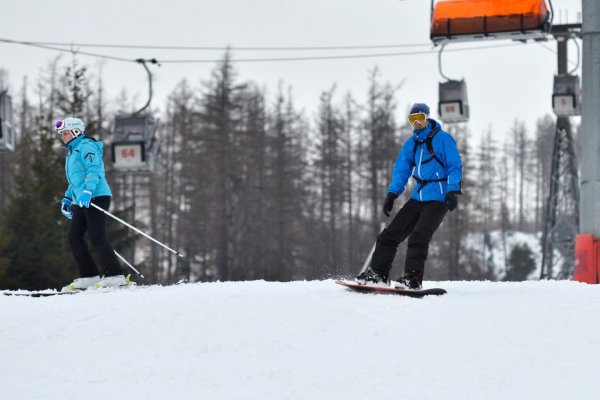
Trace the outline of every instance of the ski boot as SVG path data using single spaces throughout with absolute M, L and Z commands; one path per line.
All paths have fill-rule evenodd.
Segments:
M 397 281 L 393 282 L 393 287 L 397 289 L 401 289 L 420 290 L 422 289 L 422 282 L 423 276 L 422 272 L 414 270 L 410 270 L 405 272 L 404 276 L 400 277 Z
M 379 272 L 369 267 L 366 271 L 358 275 L 354 280 L 357 283 L 361 285 L 378 286 L 385 287 L 389 287 L 387 281 L 387 277 Z
M 94 276 L 90 277 L 84 277 L 75 279 L 73 282 L 66 286 L 61 289 L 61 292 L 73 292 L 86 290 L 86 289 L 95 287 L 95 285 L 102 279 L 98 276 Z
M 127 275 L 127 277 L 121 274 L 122 275 L 105 276 L 95 284 L 96 289 L 109 288 L 118 288 L 132 286 L 131 275 Z

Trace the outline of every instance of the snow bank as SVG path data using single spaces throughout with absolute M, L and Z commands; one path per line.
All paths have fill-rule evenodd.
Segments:
M 0 362 L 0 385 L 3 399 L 363 399 L 441 398 L 478 399 L 587 399 L 598 398 L 597 372 L 600 368 L 600 287 L 565 281 L 509 283 L 473 282 L 435 282 L 449 291 L 446 296 L 416 299 L 390 295 L 358 294 L 327 281 L 312 282 L 268 283 L 264 281 L 190 284 L 171 287 L 147 287 L 111 293 L 90 293 L 42 298 L 1 296 Z

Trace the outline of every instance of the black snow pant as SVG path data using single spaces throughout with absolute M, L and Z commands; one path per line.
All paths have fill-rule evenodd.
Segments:
M 408 245 L 404 268 L 405 272 L 416 271 L 422 277 L 430 243 L 433 235 L 440 225 L 448 211 L 446 204 L 438 201 L 421 202 L 410 198 L 398 212 L 391 223 L 378 235 L 375 249 L 371 261 L 371 268 L 387 278 L 399 245 L 408 237 Z
M 73 216 L 69 230 L 68 237 L 72 252 L 81 277 L 90 277 L 99 275 L 98 269 L 92 258 L 91 254 L 85 241 L 84 236 L 87 231 L 91 243 L 98 257 L 105 276 L 112 276 L 122 274 L 121 267 L 113 250 L 106 237 L 106 217 L 104 213 L 91 206 L 87 208 L 80 207 L 73 204 Z M 111 201 L 111 196 L 100 196 L 92 199 L 92 203 L 97 205 L 103 209 L 108 211 Z

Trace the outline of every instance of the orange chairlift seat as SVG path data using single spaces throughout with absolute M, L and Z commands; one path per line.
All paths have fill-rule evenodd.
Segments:
M 515 40 L 534 39 L 543 39 L 550 30 L 552 14 L 546 0 L 438 0 L 433 7 L 431 26 L 431 40 L 436 44 L 454 40 L 470 40 L 486 38 L 510 38 Z

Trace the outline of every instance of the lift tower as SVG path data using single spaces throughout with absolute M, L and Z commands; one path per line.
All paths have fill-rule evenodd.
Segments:
M 600 190 L 600 114 L 600 74 L 600 11 L 600 2 L 596 0 L 582 0 L 583 30 L 583 65 L 582 76 L 585 92 L 582 103 L 582 115 L 581 138 L 582 148 L 580 194 L 581 198 L 580 207 L 580 233 L 577 237 L 576 246 L 576 261 L 574 275 L 574 279 L 590 283 L 598 283 L 599 269 L 598 255 L 600 255 L 600 202 L 599 198 Z
M 565 279 L 570 278 L 573 272 L 576 235 L 579 230 L 579 191 L 573 135 L 570 120 L 570 116 L 580 115 L 581 103 L 581 93 L 578 75 L 573 74 L 577 67 L 572 72 L 568 72 L 568 64 L 567 45 L 569 40 L 581 37 L 581 24 L 552 25 L 552 33 L 557 42 L 558 73 L 554 78 L 552 101 L 553 110 L 557 117 L 553 148 L 549 191 L 544 211 L 544 224 L 542 240 L 542 262 L 540 279 L 550 279 L 554 278 Z

